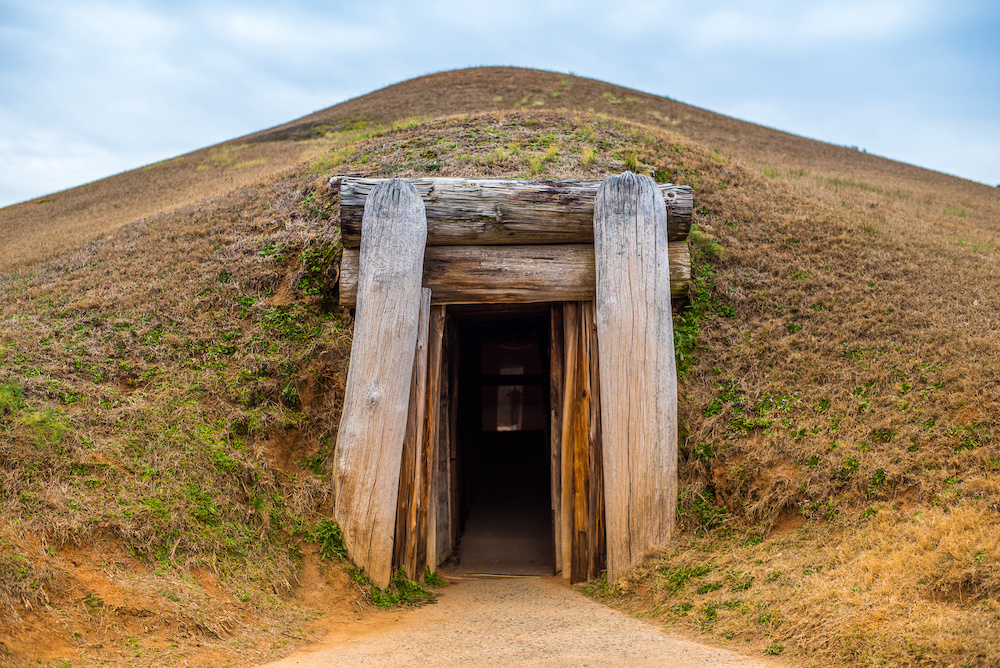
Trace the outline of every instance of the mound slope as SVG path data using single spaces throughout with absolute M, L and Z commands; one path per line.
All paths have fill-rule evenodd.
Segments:
M 682 383 L 681 536 L 616 590 L 595 582 L 593 592 L 612 603 L 748 652 L 797 657 L 820 666 L 846 662 L 996 665 L 999 485 L 997 292 L 1000 204 L 996 189 L 758 127 L 604 83 L 530 70 L 482 67 L 404 82 L 258 135 L 65 193 L 67 206 L 48 219 L 52 230 L 78 219 L 80 236 L 32 255 L 55 259 L 0 278 L 0 469 L 3 479 L 0 519 L 5 651 L 29 661 L 56 607 L 70 612 L 59 625 L 61 657 L 100 656 L 107 638 L 138 638 L 129 660 L 163 665 L 204 641 L 249 662 L 260 649 L 253 628 L 307 628 L 289 610 L 329 509 L 329 469 L 349 345 L 351 320 L 331 303 L 338 267 L 337 203 L 325 186 L 330 174 L 598 178 L 631 167 L 695 189 L 696 226 L 691 238 L 696 287 L 690 306 L 675 319 Z M 148 594 L 129 607 L 83 575 L 97 564 L 108 573 L 131 573 Z M 44 207 L 61 203 L 61 195 L 4 210 L 1 225 L 21 227 Z M 126 615 L 151 621 L 96 639 L 97 630 Z M 104 215 L 127 199 L 136 200 L 123 219 Z M 63 251 L 96 234 L 105 236 L 70 254 Z M 196 626 L 207 613 L 226 624 Z
M 396 84 L 273 128 L 71 189 L 0 209 L 0 271 L 24 269 L 77 248 L 90 239 L 130 223 L 258 183 L 267 182 L 303 161 L 313 160 L 362 132 L 407 120 L 492 111 L 537 110 L 567 110 L 608 115 L 680 133 L 706 147 L 761 165 L 803 169 L 840 178 L 864 178 L 869 182 L 899 177 L 932 188 L 943 187 L 984 195 L 988 188 L 963 180 L 748 123 L 665 98 L 611 84 L 565 74 L 520 68 L 484 67 L 438 73 Z

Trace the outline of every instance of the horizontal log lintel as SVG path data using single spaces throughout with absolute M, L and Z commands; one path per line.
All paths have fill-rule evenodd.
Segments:
M 594 247 L 588 244 L 497 246 L 449 246 L 429 247 L 425 249 L 423 285 L 432 290 L 432 304 L 512 303 L 583 301 L 593 298 L 596 281 Z M 686 242 L 670 242 L 668 246 L 671 289 L 673 297 L 687 295 L 690 283 L 690 256 Z M 347 247 L 344 251 L 340 279 L 340 301 L 344 307 L 356 306 L 360 252 Z
M 600 181 L 568 181 L 509 179 L 411 178 L 403 180 L 413 185 L 424 201 L 428 224 L 427 246 L 560 244 L 593 244 L 594 197 Z M 331 178 L 331 185 L 340 190 L 340 219 L 342 242 L 345 248 L 359 247 L 365 198 L 379 180 L 353 177 Z M 685 241 L 691 225 L 693 199 L 691 187 L 658 183 L 667 211 L 668 238 L 672 241 Z

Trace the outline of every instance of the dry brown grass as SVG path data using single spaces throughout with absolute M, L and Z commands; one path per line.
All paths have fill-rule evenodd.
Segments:
M 389 126 L 404 120 L 494 111 L 563 110 L 608 115 L 677 132 L 716 152 L 758 165 L 789 170 L 807 169 L 816 176 L 854 180 L 879 185 L 883 179 L 903 179 L 909 188 L 949 188 L 951 192 L 969 191 L 974 199 L 983 197 L 986 187 L 841 147 L 833 146 L 740 121 L 676 101 L 603 82 L 557 73 L 519 68 L 487 67 L 444 72 L 403 82 L 345 102 L 278 127 L 52 195 L 0 209 L 0 271 L 22 270 L 80 247 L 89 240 L 126 224 L 273 179 L 276 175 L 361 132 Z
M 792 655 L 798 664 L 822 666 L 859 665 L 949 665 L 996 666 L 1000 630 L 998 622 L 996 559 L 1000 554 L 993 510 L 963 505 L 954 509 L 886 510 L 864 525 L 844 527 L 839 533 L 809 522 L 795 530 L 791 524 L 763 541 L 685 534 L 675 545 L 632 573 L 623 584 L 624 596 L 608 596 L 597 588 L 595 594 L 613 605 L 746 653 Z
M 676 323 L 699 331 L 694 348 L 683 348 L 680 534 L 676 544 L 633 574 L 613 603 L 750 652 L 776 651 L 810 665 L 995 665 L 999 498 L 998 278 L 1000 195 L 996 189 L 758 127 L 608 84 L 537 71 L 484 68 L 405 82 L 268 132 L 181 160 L 163 171 L 178 187 L 152 190 L 140 171 L 81 189 L 50 222 L 57 231 L 76 216 L 118 229 L 78 252 L 0 281 L 0 384 L 20 392 L 5 414 L 0 393 L 3 523 L 19 543 L 52 546 L 110 535 L 124 548 L 168 569 L 211 567 L 232 586 L 258 593 L 261 579 L 240 570 L 238 553 L 219 564 L 225 537 L 211 526 L 248 523 L 277 555 L 265 567 L 289 580 L 295 565 L 279 556 L 298 540 L 287 527 L 323 507 L 326 482 L 309 468 L 329 455 L 349 333 L 320 308 L 318 298 L 297 289 L 311 249 L 331 249 L 324 216 L 336 211 L 322 187 L 327 174 L 601 178 L 631 162 L 660 179 L 693 185 L 697 212 L 692 241 L 697 281 L 693 308 Z M 190 494 L 171 497 L 143 478 L 143 467 L 187 471 L 180 484 L 209 479 L 225 502 L 205 532 Z M 1 583 L 12 610 L 53 593 L 45 560 L 5 543 L 0 559 L 28 559 L 24 579 Z M 137 209 L 108 223 L 96 207 L 119 202 L 128 180 Z M 171 207 L 170 192 L 212 196 L 230 194 L 154 217 L 155 206 Z M 669 578 L 706 561 L 713 571 L 674 587 Z M 319 158 L 308 167 L 277 176 L 306 146 Z M 139 498 L 159 498 L 176 511 L 167 525 Z M 227 456 L 253 475 L 243 480 L 218 471 Z M 273 500 L 266 523 L 252 499 L 266 491 Z M 237 189 L 234 171 L 271 182 Z M 28 221 L 23 210 L 4 209 L 0 221 Z M 698 593 L 697 586 L 717 581 L 724 586 Z
M 740 163 L 671 132 L 586 114 L 536 111 L 453 117 L 363 141 L 335 169 L 372 175 L 529 176 L 554 145 L 559 157 L 544 167 L 554 179 L 620 171 L 630 156 L 662 177 L 695 186 L 697 229 L 692 237 L 705 307 L 701 331 L 684 383 L 681 506 L 682 535 L 676 550 L 640 572 L 617 603 L 726 642 L 739 638 L 745 649 L 798 657 L 813 665 L 983 663 L 996 636 L 994 565 L 1000 560 L 996 542 L 982 539 L 996 527 L 1000 488 L 994 480 L 1000 461 L 996 417 L 1000 398 L 993 379 L 1000 353 L 992 286 L 997 286 L 995 210 L 991 189 L 972 187 L 964 217 L 953 212 L 950 191 L 927 191 L 895 174 L 864 182 Z M 735 603 L 730 588 L 713 596 L 666 597 L 656 574 L 709 559 L 755 578 L 742 603 Z M 674 614 L 670 608 L 693 600 L 727 623 L 709 624 L 704 616 Z M 597 164 L 585 168 L 581 156 L 593 149 Z M 495 147 L 518 146 L 502 161 Z M 789 522 L 805 529 L 784 535 Z M 885 565 L 876 577 L 871 571 L 873 562 Z M 767 580 L 777 570 L 789 576 Z
M 91 240 L 128 224 L 168 212 L 251 185 L 271 181 L 291 166 L 307 158 L 315 151 L 315 144 L 253 145 L 238 141 L 207 149 L 124 173 L 71 189 L 0 209 L 0 271 L 29 270 L 33 266 L 79 248 Z M 230 159 L 239 154 L 239 160 Z
M 292 173 L 268 186 L 247 188 L 205 204 L 131 224 L 76 253 L 0 283 L 0 564 L 18 567 L 0 577 L 0 649 L 31 660 L 32 625 L 49 626 L 54 608 L 75 611 L 60 623 L 59 646 L 71 657 L 79 646 L 96 661 L 102 642 L 112 647 L 139 633 L 131 617 L 153 617 L 145 633 L 170 637 L 153 652 L 137 652 L 145 665 L 172 663 L 199 643 L 218 639 L 234 657 L 261 657 L 254 629 L 275 624 L 266 648 L 269 652 L 288 643 L 282 634 L 303 623 L 302 613 L 282 601 L 295 593 L 312 526 L 330 512 L 330 494 L 323 467 L 339 411 L 350 334 L 339 315 L 324 309 L 324 291 L 335 278 L 338 242 L 328 220 L 336 205 L 311 173 Z M 146 574 L 128 585 L 116 577 L 99 588 L 80 573 L 108 562 Z M 353 599 L 340 593 L 338 603 L 349 608 Z M 39 604 L 53 606 L 47 615 L 37 613 Z M 176 585 L 199 573 L 194 584 Z

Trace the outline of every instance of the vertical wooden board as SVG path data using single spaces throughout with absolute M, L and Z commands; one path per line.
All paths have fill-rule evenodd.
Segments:
M 445 331 L 440 374 L 441 384 L 439 396 L 439 436 L 437 444 L 436 460 L 435 503 L 436 507 L 435 537 L 436 549 L 431 569 L 435 569 L 448 558 L 453 548 L 451 537 L 451 469 L 450 463 L 451 453 L 451 416 L 450 412 L 451 376 L 451 357 L 447 321 L 447 316 L 444 323 Z
M 379 587 L 387 586 L 391 577 L 398 485 L 419 314 L 423 254 L 426 238 L 426 219 L 422 201 L 411 185 L 394 180 L 378 184 L 365 204 L 357 309 L 343 412 L 338 432 L 335 484 L 335 517 L 343 532 L 347 554 Z
M 550 352 L 549 356 L 550 376 L 550 483 L 553 524 L 553 535 L 554 563 L 556 572 L 560 572 L 564 569 L 562 557 L 561 504 L 561 461 L 564 364 L 563 339 L 563 305 L 556 303 L 550 307 Z
M 595 456 L 600 440 L 595 432 L 594 421 L 599 415 L 599 409 L 594 405 L 596 340 L 593 333 L 593 306 L 589 302 L 563 304 L 564 353 L 563 358 L 563 407 L 560 451 L 561 457 L 561 481 L 562 553 L 564 576 L 574 583 L 599 575 L 604 565 L 603 504 L 600 481 L 596 479 L 601 470 L 599 453 Z
M 445 313 L 445 306 L 432 306 L 430 312 L 427 353 L 427 374 L 423 445 L 421 456 L 421 467 L 423 471 L 423 484 L 420 490 L 420 512 L 417 529 L 418 545 L 416 560 L 416 579 L 422 578 L 425 566 L 430 566 L 433 571 L 437 569 L 437 495 L 438 475 L 437 463 L 440 416 L 440 381 Z M 428 305 L 431 298 L 428 293 Z
M 600 365 L 602 440 L 609 577 L 613 582 L 623 570 L 638 562 L 647 551 L 670 540 L 676 505 L 677 392 L 671 314 L 666 220 L 661 196 L 652 178 L 628 172 L 605 179 L 598 191 L 595 206 L 596 299 Z
M 576 384 L 577 358 L 579 345 L 580 311 L 578 303 L 566 303 L 563 307 L 563 323 L 564 331 L 563 342 L 564 362 L 563 401 L 560 458 L 560 525 L 563 574 L 563 579 L 571 579 L 573 559 L 573 486 L 574 436 L 572 419 L 574 403 L 573 388 Z
M 402 567 L 407 577 L 413 580 L 418 570 L 418 550 L 423 538 L 420 534 L 420 516 L 427 511 L 422 504 L 427 472 L 424 467 L 425 431 L 427 404 L 428 362 L 428 347 L 431 293 L 427 288 L 422 290 L 416 349 L 414 360 L 409 410 L 401 464 L 395 540 L 395 567 Z
M 595 317 L 595 308 L 593 302 L 588 302 L 583 306 L 585 331 L 588 339 L 587 344 L 588 353 L 590 398 L 589 403 L 590 414 L 589 425 L 589 443 L 588 454 L 590 475 L 588 541 L 588 578 L 597 578 L 606 566 L 606 544 L 604 510 L 604 493 L 600 406 L 600 379 L 598 353 L 599 348 Z
M 591 482 L 590 459 L 590 398 L 591 394 L 589 361 L 590 357 L 589 316 L 589 303 L 580 303 L 579 308 L 579 326 L 577 330 L 579 339 L 575 358 L 569 362 L 575 366 L 574 378 L 576 382 L 566 390 L 572 394 L 572 412 L 565 417 L 571 423 L 573 467 L 573 547 L 571 583 L 587 580 L 590 563 L 590 498 Z
M 458 546 L 459 517 L 461 500 L 459 496 L 459 469 L 457 459 L 459 422 L 458 415 L 459 396 L 464 389 L 460 382 L 460 370 L 461 348 L 458 338 L 456 327 L 451 327 L 447 330 L 449 350 L 449 387 L 450 391 L 448 413 L 449 448 L 448 455 L 449 479 L 449 540 L 452 551 Z
M 416 455 L 410 424 L 408 423 L 406 436 L 404 443 L 400 466 L 393 548 L 392 568 L 394 572 L 401 567 L 405 568 L 406 560 L 407 527 L 413 496 L 413 486 L 415 481 Z M 412 385 L 411 387 L 411 415 L 413 406 Z

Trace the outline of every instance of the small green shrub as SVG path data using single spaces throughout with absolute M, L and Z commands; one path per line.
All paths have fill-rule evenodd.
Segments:
M 537 155 L 525 155 L 522 161 L 529 167 L 531 175 L 537 175 L 543 173 L 545 170 L 545 160 L 543 156 Z
M 346 549 L 344 545 L 342 531 L 338 524 L 332 519 L 323 519 L 318 522 L 309 535 L 309 539 L 318 544 L 321 558 L 333 560 L 341 560 L 347 558 Z
M 722 525 L 728 518 L 728 513 L 726 509 L 715 504 L 714 496 L 711 491 L 695 494 L 693 506 L 694 515 L 699 525 L 704 528 L 710 530 L 714 529 Z
M 373 606 L 378 608 L 385 609 L 400 605 L 410 605 L 429 601 L 435 599 L 435 594 L 424 589 L 419 582 L 408 579 L 401 568 L 393 575 L 388 586 L 384 589 L 375 586 L 362 570 L 349 565 L 346 569 L 349 576 L 367 595 Z
M 442 587 L 447 586 L 448 582 L 437 575 L 437 573 L 431 570 L 428 564 L 425 568 L 424 583 L 433 587 Z

